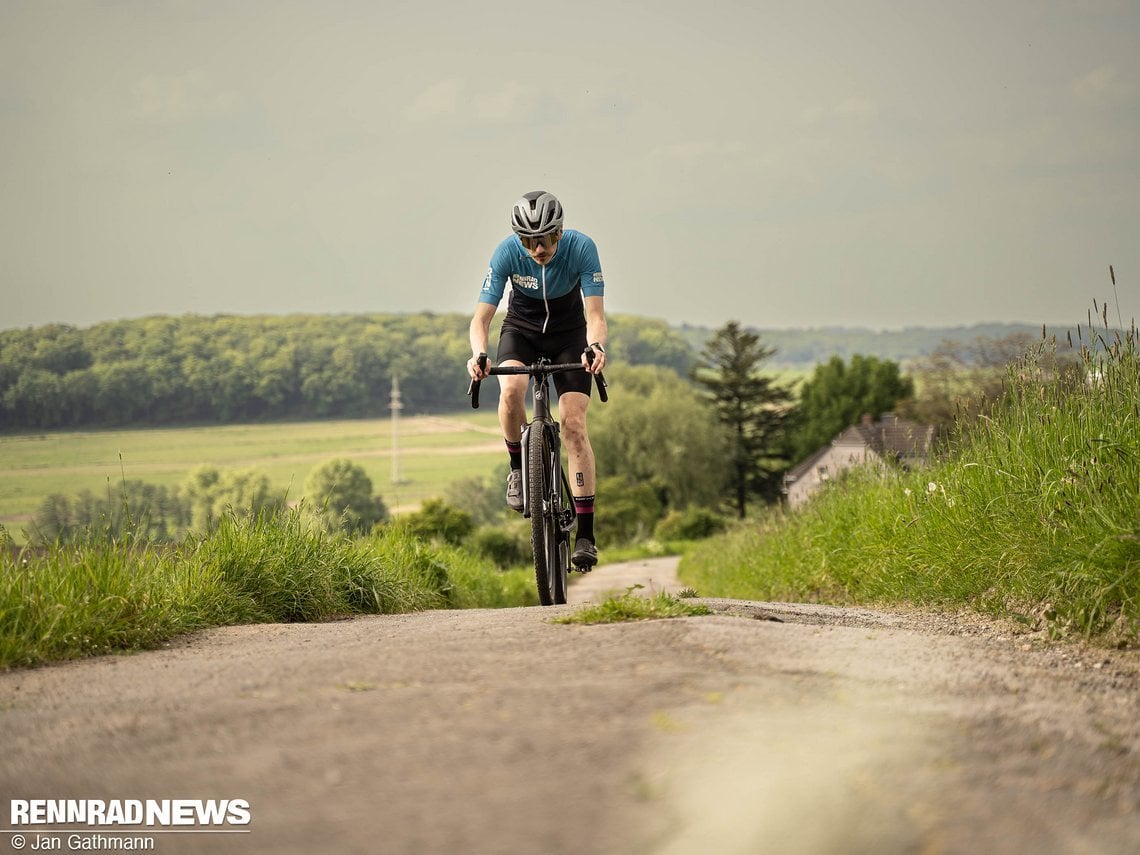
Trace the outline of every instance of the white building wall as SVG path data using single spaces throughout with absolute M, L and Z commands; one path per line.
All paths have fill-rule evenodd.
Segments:
M 816 462 L 812 469 L 793 482 L 788 489 L 788 502 L 790 507 L 796 507 L 807 501 L 814 493 L 844 470 L 870 463 L 880 464 L 881 459 L 874 451 L 861 444 L 834 444 Z

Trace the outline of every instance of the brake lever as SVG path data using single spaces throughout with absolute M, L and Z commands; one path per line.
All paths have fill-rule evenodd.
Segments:
M 473 409 L 479 409 L 479 392 L 481 380 L 471 378 L 467 392 L 471 399 L 471 404 Z M 477 360 L 480 371 L 485 369 L 488 356 L 484 351 L 478 355 Z
M 598 391 L 600 401 L 605 404 L 608 400 L 608 393 L 607 391 L 608 385 L 602 373 L 600 372 L 593 375 Z M 588 348 L 584 351 L 588 365 L 592 365 L 596 355 L 593 347 L 586 347 Z

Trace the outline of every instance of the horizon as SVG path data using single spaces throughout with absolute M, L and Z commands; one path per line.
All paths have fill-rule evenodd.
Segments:
M 608 312 L 611 321 L 616 317 L 631 317 L 649 321 L 659 321 L 674 329 L 699 329 L 714 330 L 734 321 L 742 324 L 746 329 L 775 332 L 830 332 L 902 333 L 907 331 L 969 329 L 984 327 L 1011 327 L 1031 329 L 1066 329 L 1087 323 L 1088 315 L 1079 320 L 1067 324 L 1037 321 L 993 320 L 938 324 L 907 324 L 903 326 L 871 326 L 864 324 L 817 324 L 801 326 L 765 326 L 746 323 L 737 318 L 728 318 L 718 324 L 712 325 L 670 320 L 662 317 L 632 312 Z M 84 324 L 56 321 L 18 326 L 0 326 L 0 334 L 57 325 L 83 330 L 106 324 L 140 322 L 148 319 L 189 317 L 200 318 L 235 318 L 334 317 L 444 315 L 456 315 L 466 318 L 469 313 L 457 310 L 445 311 L 429 309 L 395 311 L 377 311 L 235 312 L 200 312 L 192 311 L 172 313 L 158 312 L 129 317 L 107 318 Z M 1101 316 L 1094 314 L 1094 322 Z

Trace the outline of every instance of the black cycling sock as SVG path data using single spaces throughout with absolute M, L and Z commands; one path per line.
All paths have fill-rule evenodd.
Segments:
M 521 442 L 513 442 L 505 440 L 506 445 L 510 459 L 510 467 L 514 470 L 521 470 L 522 466 L 521 451 Z
M 595 495 L 583 497 L 574 496 L 574 503 L 577 516 L 577 538 L 588 538 L 591 542 L 595 542 L 594 527 L 594 511 Z

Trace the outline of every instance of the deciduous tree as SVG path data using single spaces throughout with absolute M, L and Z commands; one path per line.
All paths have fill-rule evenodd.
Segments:
M 944 341 L 916 364 L 913 372 L 917 382 L 917 393 L 905 408 L 906 415 L 918 421 L 936 425 L 943 429 L 950 428 L 959 417 L 970 418 L 1001 397 L 1009 363 L 1022 356 L 1038 339 L 1026 333 L 1013 333 L 999 338 L 977 337 L 971 342 Z
M 619 476 L 632 484 L 653 484 L 670 509 L 692 506 L 717 506 L 732 476 L 731 459 L 726 433 L 693 384 L 666 368 L 620 365 L 607 373 L 614 387 L 621 390 L 621 402 L 591 409 L 591 440 L 597 459 L 599 478 Z M 603 505 L 610 500 L 600 493 Z
M 322 464 L 312 471 L 305 483 L 305 495 L 317 510 L 322 523 L 330 531 L 341 529 L 354 533 L 369 531 L 376 523 L 388 519 L 388 511 L 380 497 L 373 495 L 373 484 L 361 465 L 340 457 Z
M 205 465 L 192 470 L 182 489 L 190 509 L 191 527 L 200 532 L 210 532 L 228 510 L 239 516 L 270 510 L 283 503 L 273 495 L 268 476 L 253 469 L 221 470 Z
M 894 411 L 898 403 L 913 396 L 913 381 L 902 375 L 898 364 L 890 360 L 855 354 L 848 363 L 837 356 L 816 367 L 811 377 L 803 384 L 792 439 L 792 459 L 798 461 L 819 449 L 845 428 L 858 423 L 864 414 L 875 416 Z

